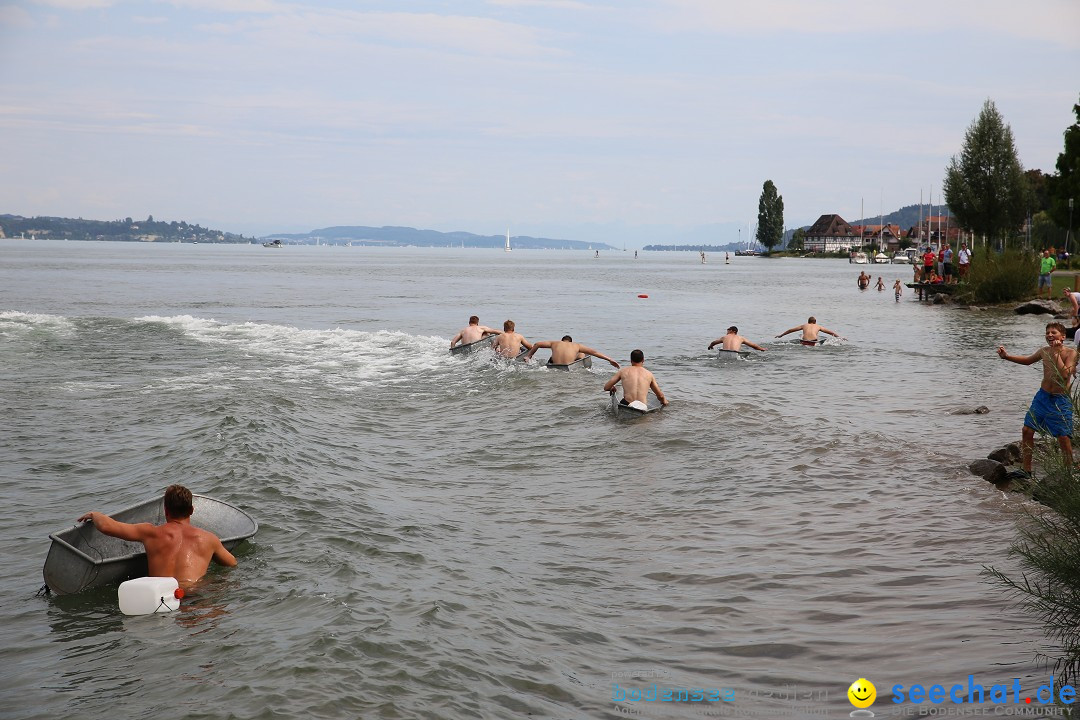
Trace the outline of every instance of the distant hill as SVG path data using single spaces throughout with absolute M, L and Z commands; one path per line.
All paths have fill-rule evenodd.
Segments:
M 924 219 L 931 216 L 945 216 L 949 214 L 948 206 L 944 205 L 934 205 L 924 204 L 907 206 L 883 216 L 884 224 L 896 224 L 903 230 L 916 226 L 920 219 L 920 206 L 922 210 L 921 217 Z M 875 225 L 882 224 L 882 216 L 873 216 L 856 220 L 845 219 L 850 225 Z
M 144 221 L 136 221 L 129 217 L 121 220 L 105 221 L 42 216 L 30 218 L 8 214 L 0 214 L 0 237 L 19 237 L 64 240 L 100 240 L 119 241 L 251 243 L 255 238 L 246 238 L 242 235 L 210 229 L 180 221 L 155 221 L 151 215 Z
M 260 240 L 278 239 L 290 244 L 334 244 L 360 246 L 501 248 L 505 246 L 505 235 L 483 236 L 461 231 L 443 232 L 397 226 L 371 227 L 366 226 L 333 226 L 300 234 L 290 233 L 280 233 L 263 236 Z M 511 235 L 511 246 L 515 249 L 575 249 L 616 250 L 612 246 L 602 243 Z

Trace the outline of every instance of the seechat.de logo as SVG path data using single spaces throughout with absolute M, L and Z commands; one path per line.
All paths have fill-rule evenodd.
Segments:
M 868 709 L 874 702 L 876 698 L 876 688 L 871 682 L 864 678 L 860 678 L 849 686 L 847 693 L 848 698 L 851 703 L 856 709 L 850 713 L 850 717 L 874 717 L 874 713 Z

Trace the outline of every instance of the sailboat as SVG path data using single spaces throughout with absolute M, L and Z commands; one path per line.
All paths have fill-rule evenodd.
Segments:
M 510 233 L 509 228 L 507 229 L 504 252 L 511 252 L 510 237 Z

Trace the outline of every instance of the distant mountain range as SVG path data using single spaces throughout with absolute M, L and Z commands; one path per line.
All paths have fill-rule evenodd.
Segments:
M 444 232 L 397 226 L 333 226 L 302 233 L 275 233 L 256 238 L 190 224 L 183 221 L 155 221 L 152 216 L 140 221 L 129 218 L 107 221 L 40 216 L 30 218 L 9 214 L 0 214 L 0 237 L 32 237 L 44 239 L 133 241 L 150 242 L 193 242 L 252 243 L 278 239 L 287 244 L 327 244 L 360 246 L 502 248 L 505 243 L 505 235 L 479 235 L 462 231 Z M 517 249 L 620 250 L 604 242 L 590 242 L 530 236 L 511 236 L 511 247 Z M 646 250 L 732 251 L 746 248 L 744 243 L 715 244 L 719 226 L 709 226 L 703 234 L 713 240 L 696 244 L 688 237 L 674 243 L 645 245 Z M 916 225 L 920 217 L 920 205 L 910 205 L 883 216 L 884 223 L 899 225 L 903 230 Z M 948 214 L 946 205 L 921 205 L 922 217 Z M 882 219 L 876 216 L 860 219 L 845 219 L 852 225 L 879 224 Z M 615 237 L 631 234 L 627 229 L 612 228 L 608 234 Z M 784 244 L 790 240 L 793 228 L 785 234 Z M 745 225 L 746 235 L 750 234 L 750 227 Z
M 277 233 L 264 236 L 259 240 L 272 240 L 279 239 L 288 244 L 327 244 L 361 246 L 404 247 L 440 247 L 501 248 L 505 246 L 506 235 L 483 236 L 461 231 L 443 232 L 396 226 L 373 227 L 365 226 L 336 226 L 313 230 L 307 233 Z M 511 235 L 511 247 L 515 249 L 573 249 L 616 250 L 612 246 L 602 243 Z

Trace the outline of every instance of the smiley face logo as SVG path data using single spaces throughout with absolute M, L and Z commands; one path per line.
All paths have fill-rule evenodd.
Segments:
M 860 678 L 849 687 L 847 693 L 849 700 L 854 707 L 862 709 L 867 708 L 873 704 L 876 698 L 876 688 L 872 683 L 864 678 Z

